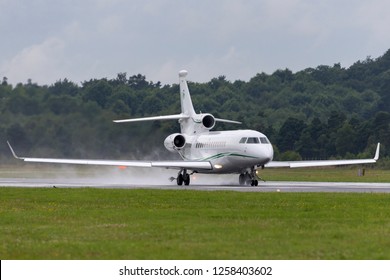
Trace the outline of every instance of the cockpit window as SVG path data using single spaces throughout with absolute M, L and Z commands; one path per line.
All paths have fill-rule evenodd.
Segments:
M 240 139 L 239 143 L 242 144 L 246 144 L 244 143 L 251 144 L 260 144 L 258 143 L 264 144 L 268 144 L 270 143 L 267 137 L 244 137 Z
M 269 142 L 267 138 L 265 137 L 260 137 L 260 142 L 263 144 L 269 144 Z
M 248 144 L 256 144 L 260 143 L 259 140 L 259 138 L 255 137 L 249 137 L 247 141 Z

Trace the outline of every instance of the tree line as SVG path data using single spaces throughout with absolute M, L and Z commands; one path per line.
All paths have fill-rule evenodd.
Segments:
M 358 61 L 348 68 L 344 68 L 339 64 L 310 68 L 294 73 L 288 69 L 278 70 L 271 74 L 258 73 L 248 81 L 229 81 L 222 75 L 204 83 L 188 82 L 196 112 L 210 112 L 217 117 L 242 121 L 242 126 L 217 123 L 216 129 L 252 129 L 264 132 L 274 145 L 277 159 L 319 159 L 372 156 L 377 142 L 382 142 L 381 157 L 388 157 L 390 153 L 390 50 L 376 60 L 369 57 L 362 61 Z M 143 74 L 129 76 L 125 73 L 119 73 L 115 78 L 92 79 L 78 84 L 64 78 L 51 85 L 39 85 L 30 80 L 23 84 L 11 85 L 5 76 L 0 86 L 0 109 L 1 113 L 0 132 L 0 153 L 2 163 L 11 159 L 6 140 L 10 140 L 19 154 L 50 157 L 97 158 L 155 159 L 173 157 L 163 149 L 162 143 L 166 136 L 179 130 L 177 122 L 171 121 L 131 124 L 113 124 L 115 119 L 180 113 L 179 84 L 164 85 L 159 82 L 148 81 Z

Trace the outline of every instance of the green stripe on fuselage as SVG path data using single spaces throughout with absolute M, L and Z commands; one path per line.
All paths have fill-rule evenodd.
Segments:
M 186 157 L 183 156 L 183 158 L 187 160 L 200 161 L 208 161 L 216 159 L 230 156 L 235 157 L 249 158 L 253 159 L 257 159 L 258 157 L 247 155 L 240 154 L 234 153 L 219 153 L 212 156 L 204 158 L 198 159 L 190 159 Z

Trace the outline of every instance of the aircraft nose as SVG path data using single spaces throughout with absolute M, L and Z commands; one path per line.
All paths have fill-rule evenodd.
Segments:
M 270 161 L 272 161 L 273 160 L 274 152 L 272 144 L 269 144 L 268 156 L 269 156 Z
M 257 158 L 261 160 L 261 165 L 267 164 L 268 162 L 272 161 L 274 154 L 273 148 L 271 144 L 258 144 L 260 145 L 256 145 L 256 150 L 251 150 L 253 151 Z
M 271 144 L 267 144 L 265 149 L 263 149 L 263 157 L 268 161 L 266 162 L 272 161 L 274 154 L 273 148 Z

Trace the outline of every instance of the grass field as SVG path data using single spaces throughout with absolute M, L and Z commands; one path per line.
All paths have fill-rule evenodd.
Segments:
M 328 193 L 252 193 L 230 192 L 206 192 L 183 190 L 136 190 L 83 188 L 79 189 L 31 188 L 11 188 L 1 187 L 0 192 L 0 259 L 390 259 L 390 194 Z

